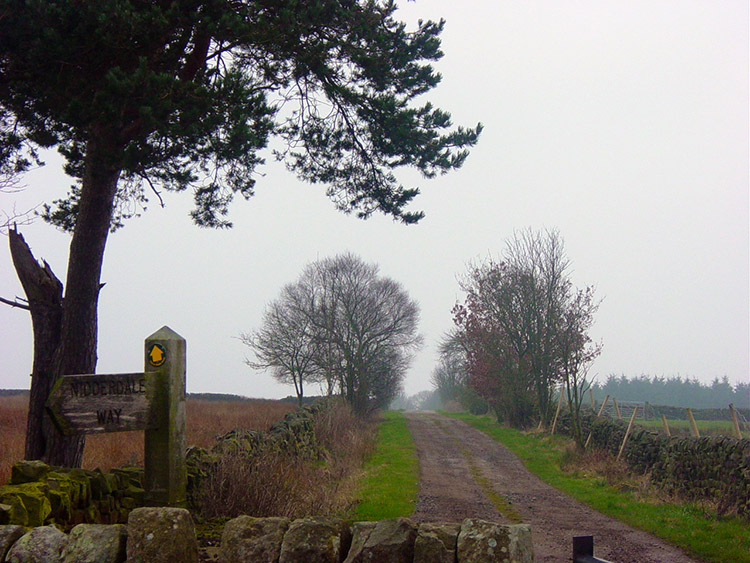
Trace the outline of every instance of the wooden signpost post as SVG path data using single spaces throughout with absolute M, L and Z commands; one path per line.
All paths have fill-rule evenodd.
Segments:
M 145 459 L 144 484 L 146 504 L 154 506 L 184 506 L 186 501 L 185 426 L 186 341 L 168 327 L 164 327 L 145 340 L 145 373 L 102 375 L 70 375 L 61 377 L 54 385 L 46 405 L 55 424 L 63 434 L 72 434 L 145 430 Z

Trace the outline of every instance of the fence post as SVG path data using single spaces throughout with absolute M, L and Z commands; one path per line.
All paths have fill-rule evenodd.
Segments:
M 661 416 L 665 432 L 668 437 L 671 437 L 671 432 L 664 414 L 661 415 Z
M 622 443 L 617 456 L 616 461 L 619 461 L 622 454 L 632 428 L 638 409 L 638 405 L 635 405 L 629 424 L 627 429 Z
M 616 416 L 618 419 L 622 419 L 621 414 L 616 398 L 613 398 L 613 403 L 615 410 Z
M 700 437 L 700 434 L 696 423 L 694 417 L 690 408 L 686 408 L 691 427 L 693 436 L 696 437 Z
M 607 403 L 609 399 L 609 395 L 607 394 L 598 412 L 597 417 L 597 418 L 601 416 Z M 588 447 L 591 439 L 592 437 L 592 432 L 590 432 L 584 445 L 584 449 Z
M 737 439 L 742 439 L 742 434 L 739 425 L 737 414 L 734 407 L 732 403 L 730 403 L 729 406 L 730 411 Z
M 153 388 L 152 412 L 156 427 L 145 431 L 145 500 L 147 505 L 181 507 L 186 505 L 186 496 L 187 474 L 185 462 L 185 413 L 186 341 L 166 325 L 145 340 L 145 372 L 153 374 L 155 381 Z
M 591 401 L 592 411 L 595 411 L 595 403 L 594 399 L 593 390 L 590 386 L 589 388 L 590 400 Z
M 564 385 L 561 385 L 560 390 L 560 396 L 555 416 L 553 422 L 550 434 L 554 435 L 559 416 L 562 406 Z

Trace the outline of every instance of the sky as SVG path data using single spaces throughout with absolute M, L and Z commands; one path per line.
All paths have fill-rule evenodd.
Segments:
M 323 186 L 303 184 L 268 155 L 253 199 L 232 205 L 233 230 L 198 229 L 189 222 L 190 196 L 166 193 L 164 209 L 152 202 L 147 212 L 110 236 L 105 255 L 99 313 L 99 373 L 124 373 L 143 370 L 142 341 L 165 324 L 188 340 L 187 391 L 232 393 L 253 397 L 280 398 L 294 391 L 244 364 L 250 352 L 236 337 L 260 327 L 263 308 L 313 260 L 349 251 L 380 267 L 381 274 L 399 281 L 421 308 L 421 332 L 426 343 L 416 356 L 403 384 L 408 395 L 430 388 L 440 337 L 452 327 L 451 308 L 462 296 L 457 281 L 470 262 L 498 256 L 515 230 L 557 228 L 562 235 L 576 286 L 594 285 L 602 302 L 592 336 L 604 346 L 590 373 L 602 381 L 610 374 L 691 377 L 705 383 L 726 375 L 733 384 L 749 381 L 750 305 L 748 11 L 747 1 L 488 1 L 419 0 L 402 4 L 396 15 L 413 29 L 419 19 L 445 19 L 441 84 L 426 98 L 452 114 L 455 125 L 484 124 L 484 132 L 462 169 L 429 181 L 408 170 L 398 177 L 421 190 L 411 209 L 427 213 L 419 225 L 405 226 L 381 215 L 365 221 L 336 211 Z M 27 312 L 0 305 L 0 388 L 29 388 L 32 352 L 31 323 Z M 63 196 L 70 184 L 53 153 L 44 168 L 25 175 L 25 191 L 0 194 L 0 212 L 21 211 Z M 69 236 L 40 221 L 19 228 L 38 259 L 46 259 L 59 278 L 64 280 Z M 2 236 L 0 240 L 0 296 L 9 299 L 23 295 Z

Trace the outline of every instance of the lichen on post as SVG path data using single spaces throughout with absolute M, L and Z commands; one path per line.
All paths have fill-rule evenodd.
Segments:
M 186 340 L 165 326 L 145 340 L 145 372 L 154 374 L 156 382 L 149 390 L 152 395 L 150 401 L 155 428 L 145 431 L 145 501 L 148 506 L 160 506 L 185 507 L 186 501 L 187 473 L 185 459 L 186 442 L 185 437 Z

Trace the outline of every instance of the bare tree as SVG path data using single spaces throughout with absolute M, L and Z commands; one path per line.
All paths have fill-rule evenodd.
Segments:
M 565 256 L 563 240 L 557 230 L 535 231 L 528 229 L 515 232 L 513 239 L 508 242 L 504 258 L 510 270 L 515 273 L 515 281 L 521 298 L 518 303 L 523 324 L 518 328 L 515 336 L 524 340 L 527 348 L 532 382 L 540 415 L 545 424 L 550 421 L 552 414 L 552 393 L 555 385 L 560 379 L 560 358 L 556 340 L 561 330 L 566 307 L 571 299 L 572 284 L 569 278 L 570 260 Z
M 262 327 L 254 332 L 240 335 L 240 340 L 252 349 L 257 361 L 246 360 L 247 364 L 256 369 L 271 369 L 274 377 L 282 383 L 293 384 L 300 406 L 303 401 L 305 384 L 319 380 L 313 363 L 317 355 L 315 339 L 311 337 L 312 325 L 308 316 L 299 309 L 306 304 L 300 302 L 300 293 L 296 285 L 288 285 L 283 288 L 279 298 L 267 306 L 264 312 Z
M 387 406 L 398 393 L 413 353 L 421 344 L 421 338 L 417 333 L 419 314 L 418 305 L 410 299 L 400 284 L 391 279 L 380 276 L 376 265 L 366 263 L 353 254 L 345 254 L 312 263 L 305 268 L 298 282 L 285 288 L 280 299 L 267 309 L 262 330 L 243 338 L 255 351 L 260 361 L 253 365 L 274 368 L 277 374 L 294 382 L 300 397 L 303 381 L 326 381 L 330 393 L 337 392 L 346 398 L 357 412 L 364 414 L 374 409 Z
M 463 389 L 467 385 L 468 365 L 467 351 L 464 335 L 461 331 L 455 329 L 444 335 L 438 347 L 439 361 L 432 374 L 431 379 L 433 386 L 438 392 L 443 403 L 453 400 L 458 400 Z
M 585 379 L 585 370 L 599 353 L 600 345 L 592 345 L 587 335 L 598 305 L 593 296 L 593 288 L 575 291 L 569 276 L 570 262 L 564 251 L 564 245 L 558 231 L 533 231 L 529 229 L 517 232 L 507 244 L 501 262 L 490 261 L 472 266 L 461 285 L 467 294 L 466 303 L 457 305 L 454 319 L 463 332 L 469 348 L 470 384 L 489 400 L 498 414 L 517 426 L 529 425 L 532 410 L 536 410 L 543 422 L 548 423 L 552 415 L 552 393 L 557 383 L 564 381 L 569 384 L 572 404 L 580 404 L 580 388 Z
M 378 275 L 378 266 L 364 262 L 358 257 L 349 253 L 312 263 L 303 274 L 303 281 L 315 290 L 311 321 L 317 328 L 319 350 L 323 351 L 328 365 L 333 359 L 339 389 L 356 411 L 362 413 L 387 404 L 396 395 L 412 354 L 421 344 L 421 338 L 417 333 L 419 314 L 418 306 L 407 294 L 398 282 Z
M 571 298 L 563 316 L 563 324 L 558 335 L 558 348 L 568 405 L 571 416 L 571 429 L 576 445 L 580 448 L 584 447 L 583 432 L 581 422 L 581 408 L 585 393 L 591 384 L 588 374 L 591 364 L 601 352 L 601 343 L 593 342 L 588 333 L 594 322 L 594 316 L 601 302 L 595 298 L 593 288 L 589 287 L 582 290 L 578 290 Z

